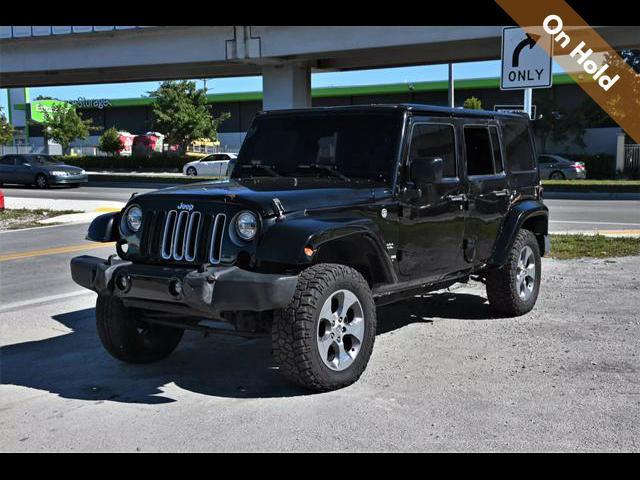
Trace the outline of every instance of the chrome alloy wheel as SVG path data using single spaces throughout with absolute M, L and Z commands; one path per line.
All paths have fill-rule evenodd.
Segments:
M 518 257 L 518 261 L 516 273 L 516 287 L 518 295 L 522 300 L 527 301 L 531 296 L 534 290 L 536 277 L 536 266 L 534 253 L 530 246 L 526 245 L 521 249 Z
M 365 322 L 362 305 L 354 293 L 343 289 L 335 292 L 325 301 L 319 315 L 318 329 L 316 339 L 319 353 L 325 365 L 333 371 L 342 371 L 348 368 L 354 361 L 358 355 L 364 338 L 365 330 Z

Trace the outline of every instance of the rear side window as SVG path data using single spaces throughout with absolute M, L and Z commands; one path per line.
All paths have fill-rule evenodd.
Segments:
M 456 177 L 455 135 L 453 126 L 436 124 L 416 123 L 413 128 L 410 155 L 410 161 L 416 158 L 435 157 L 440 157 L 443 161 L 443 177 Z
M 512 172 L 535 170 L 535 164 L 532 144 L 527 123 L 520 121 L 513 121 L 507 120 L 502 122 L 503 139 L 505 146 L 506 159 L 507 168 Z
M 494 169 L 493 150 L 488 128 L 484 126 L 464 126 L 464 133 L 467 164 L 467 173 L 469 176 L 480 175 L 490 175 L 495 173 Z

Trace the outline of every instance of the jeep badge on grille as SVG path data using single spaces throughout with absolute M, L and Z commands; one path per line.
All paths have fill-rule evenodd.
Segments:
M 180 203 L 177 207 L 178 210 L 186 210 L 190 212 L 193 210 L 194 206 L 195 205 L 191 204 Z

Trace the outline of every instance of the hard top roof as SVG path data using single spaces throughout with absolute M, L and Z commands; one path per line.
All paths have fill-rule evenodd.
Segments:
M 262 112 L 262 114 L 271 115 L 279 115 L 296 114 L 308 112 L 314 112 L 318 113 L 327 112 L 347 112 L 360 113 L 389 111 L 408 112 L 419 114 L 424 114 L 441 116 L 460 117 L 493 118 L 504 118 L 526 120 L 528 116 L 524 113 L 497 112 L 495 111 L 466 109 L 420 104 L 416 104 L 402 103 L 400 104 L 380 104 L 360 105 L 317 107 L 294 109 L 273 110 Z

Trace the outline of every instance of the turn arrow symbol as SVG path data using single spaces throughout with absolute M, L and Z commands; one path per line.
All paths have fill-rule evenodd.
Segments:
M 528 46 L 530 49 L 534 47 L 540 38 L 540 35 L 535 35 L 526 33 L 526 38 L 519 43 L 516 47 L 513 52 L 512 61 L 512 67 L 515 68 L 519 66 L 519 58 L 521 53 L 524 48 Z

